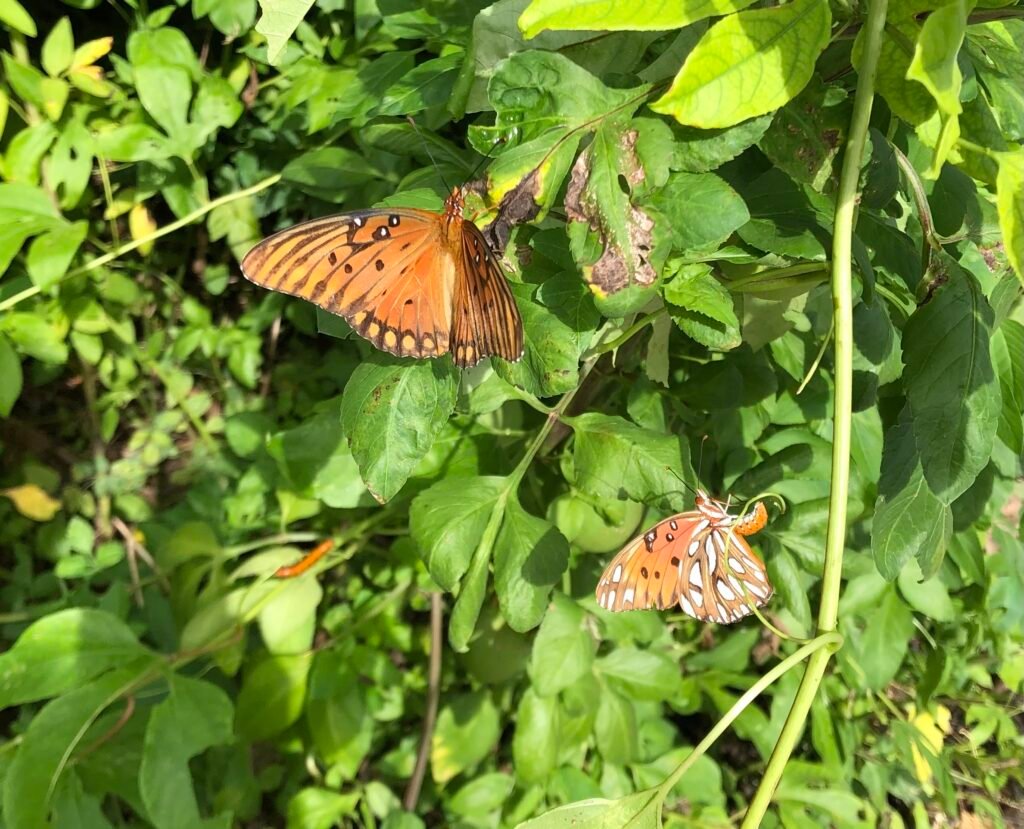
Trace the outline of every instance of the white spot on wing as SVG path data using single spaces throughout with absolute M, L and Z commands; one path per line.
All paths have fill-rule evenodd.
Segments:
M 689 593 L 691 598 L 693 602 L 696 607 L 703 607 L 703 598 L 702 594 L 698 591 L 694 590 L 690 590 Z
M 688 551 L 688 555 L 692 556 L 696 554 L 699 548 L 699 541 L 693 541 L 689 546 Z
M 729 557 L 728 560 L 729 567 L 736 573 L 741 574 L 745 572 L 738 559 L 733 557 Z
M 713 537 L 714 533 L 709 534 L 705 542 L 705 550 L 707 557 L 709 571 L 713 572 L 716 568 L 717 560 L 717 555 L 714 548 Z
M 609 609 L 614 606 L 615 602 L 616 591 L 612 590 L 609 594 L 608 607 Z
M 767 598 L 767 592 L 757 584 L 748 581 L 747 586 L 750 591 L 759 598 L 763 600 L 763 599 Z
M 679 602 L 681 607 L 685 613 L 691 616 L 696 616 L 695 610 L 689 601 L 684 596 L 680 596 Z
M 703 587 L 702 578 L 700 572 L 700 562 L 696 561 L 690 570 L 689 579 L 689 583 L 697 587 Z
M 628 602 L 632 603 L 634 596 L 634 590 L 631 586 L 631 588 L 626 589 L 623 595 L 623 602 Z
M 612 582 L 617 584 L 620 580 L 622 571 L 622 564 L 616 566 L 612 576 Z
M 728 601 L 733 601 L 735 598 L 735 593 L 727 586 L 725 582 L 720 579 L 716 580 L 716 587 L 720 595 Z

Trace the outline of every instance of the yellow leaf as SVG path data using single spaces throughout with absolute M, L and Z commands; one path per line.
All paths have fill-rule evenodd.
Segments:
M 36 484 L 27 483 L 16 487 L 0 490 L 0 494 L 4 495 L 12 501 L 17 511 L 22 515 L 34 521 L 45 522 L 51 520 L 56 513 L 61 509 L 61 502 L 53 498 Z
M 75 50 L 70 69 L 72 71 L 91 65 L 111 51 L 113 41 L 113 37 L 104 37 L 84 43 Z
M 936 707 L 934 714 L 928 711 L 916 712 L 915 706 L 911 705 L 908 710 L 909 722 L 918 732 L 921 739 L 914 742 L 911 747 L 915 776 L 928 791 L 933 774 L 930 764 L 921 752 L 920 745 L 934 757 L 938 757 L 941 751 L 944 735 L 949 733 L 951 717 L 949 709 L 940 705 Z
M 129 214 L 129 228 L 133 241 L 146 238 L 156 231 L 156 224 L 145 205 L 141 203 L 134 205 Z M 152 250 L 153 242 L 151 240 L 139 245 L 139 250 L 145 256 Z
M 89 95 L 102 98 L 109 97 L 113 91 L 113 87 L 104 80 L 104 72 L 99 66 L 90 65 L 70 70 L 67 74 L 67 78 L 73 86 Z

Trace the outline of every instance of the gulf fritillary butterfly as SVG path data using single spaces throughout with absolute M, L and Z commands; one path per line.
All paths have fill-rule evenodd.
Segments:
M 383 351 L 402 357 L 433 358 L 452 352 L 456 365 L 467 368 L 492 355 L 516 362 L 523 354 L 522 317 L 497 259 L 477 226 L 463 218 L 464 194 L 456 187 L 447 199 L 442 213 L 412 208 L 381 208 L 350 212 L 308 221 L 268 237 L 247 253 L 241 264 L 243 276 L 260 286 L 308 300 L 330 312 L 345 318 L 357 333 Z
M 745 539 L 762 529 L 767 521 L 767 512 L 761 501 L 745 516 L 730 515 L 727 504 L 709 497 L 698 489 L 695 501 L 696 509 L 671 516 L 629 543 L 615 556 L 604 571 L 596 589 L 597 602 L 602 608 L 612 611 L 654 608 L 665 609 L 678 604 L 686 614 L 698 620 L 729 624 L 752 612 L 751 604 L 760 608 L 774 593 L 763 563 Z

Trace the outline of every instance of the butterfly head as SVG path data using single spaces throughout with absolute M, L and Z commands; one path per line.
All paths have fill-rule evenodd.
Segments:
M 462 219 L 465 200 L 463 188 L 459 187 L 455 187 L 445 201 L 444 206 L 444 214 L 447 220 L 450 221 L 456 218 Z

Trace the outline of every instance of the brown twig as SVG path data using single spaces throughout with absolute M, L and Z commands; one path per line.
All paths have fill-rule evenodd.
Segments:
M 276 355 L 277 346 L 281 327 L 281 316 L 276 316 L 271 325 L 268 337 L 267 358 L 266 356 L 265 367 L 261 383 L 260 396 L 266 398 L 269 392 L 273 365 Z
M 129 564 L 131 568 L 131 556 L 138 556 L 152 570 L 158 582 L 165 591 L 170 592 L 170 582 L 162 571 L 152 555 L 143 544 L 139 542 L 135 535 L 120 517 L 114 516 L 111 522 L 113 527 L 124 540 L 130 557 Z M 133 574 L 137 579 L 137 571 Z
M 82 749 L 76 756 L 79 760 L 95 751 L 118 734 L 127 723 L 133 714 L 135 709 L 135 698 L 132 694 L 125 697 L 125 708 L 116 722 L 103 734 L 90 744 Z
M 414 812 L 419 798 L 429 756 L 439 701 L 443 639 L 442 600 L 440 592 L 432 592 L 431 597 L 431 645 L 428 675 L 428 689 L 421 740 L 413 772 L 403 799 L 403 808 L 409 812 Z

